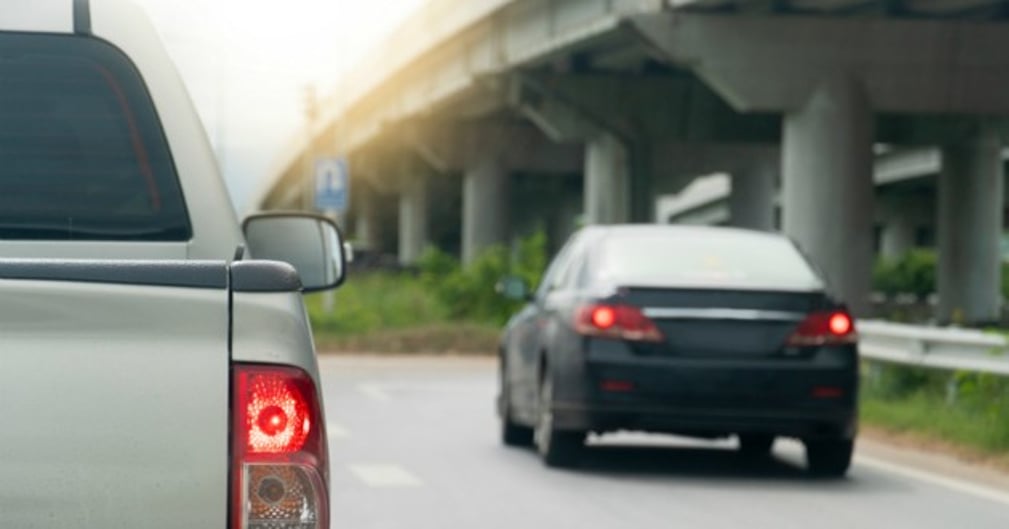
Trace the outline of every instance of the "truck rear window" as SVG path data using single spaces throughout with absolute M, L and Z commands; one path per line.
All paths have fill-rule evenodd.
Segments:
M 170 151 L 153 103 L 138 72 L 126 56 L 107 43 L 92 38 L 38 34 L 0 33 L 0 239 L 39 240 L 110 240 L 183 241 L 191 239 L 191 228 Z

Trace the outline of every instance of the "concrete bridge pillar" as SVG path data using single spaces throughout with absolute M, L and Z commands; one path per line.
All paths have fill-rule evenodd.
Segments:
M 900 259 L 916 246 L 916 227 L 921 218 L 921 204 L 912 197 L 899 195 L 892 196 L 885 195 L 877 199 L 877 207 L 879 211 L 878 222 L 881 227 L 879 254 L 881 258 L 888 260 Z M 928 208 L 929 215 L 934 216 L 934 206 Z
M 744 170 L 736 171 L 731 174 L 731 193 L 729 199 L 730 221 L 732 226 L 769 232 L 775 230 L 775 197 L 777 185 L 777 164 L 756 164 Z
M 583 194 L 577 191 L 568 191 L 562 194 L 553 210 L 548 235 L 551 255 L 558 252 L 571 235 L 581 227 L 583 208 Z
M 885 259 L 898 259 L 915 248 L 915 226 L 913 218 L 909 215 L 896 211 L 886 221 L 882 229 L 880 245 L 880 255 Z
M 463 187 L 462 252 L 463 263 L 468 264 L 474 261 L 481 252 L 494 245 L 507 244 L 509 232 L 510 178 L 507 167 L 498 157 L 490 156 L 477 160 L 465 170 Z
M 1003 226 L 1004 186 L 1004 170 L 1000 155 L 1001 141 L 998 132 L 993 126 L 983 125 L 976 136 L 962 142 L 943 147 L 938 189 L 938 243 L 939 255 L 937 283 L 939 302 L 937 318 L 941 321 L 973 324 L 995 322 L 999 317 L 1001 298 L 1001 271 L 1000 240 Z
M 423 175 L 406 175 L 401 188 L 399 203 L 399 262 L 403 265 L 411 265 L 417 262 L 425 248 L 429 243 L 429 201 L 427 181 Z
M 356 247 L 362 250 L 373 252 L 381 251 L 381 243 L 382 237 L 379 207 L 376 192 L 365 183 L 361 182 L 356 185 L 354 200 L 357 202 L 354 209 L 354 238 L 356 242 Z
M 586 224 L 614 224 L 631 222 L 631 184 L 632 166 L 631 153 L 619 138 L 609 133 L 600 133 L 588 140 L 586 147 L 584 175 L 584 207 Z
M 782 203 L 783 211 L 783 231 L 794 239 L 824 272 L 832 289 L 859 316 L 868 312 L 873 252 L 872 235 L 873 213 L 873 115 L 861 83 L 842 75 L 822 84 L 804 106 L 787 114 L 784 122 Z

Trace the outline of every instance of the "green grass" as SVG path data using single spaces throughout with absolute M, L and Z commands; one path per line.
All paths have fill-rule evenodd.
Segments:
M 492 355 L 496 351 L 501 329 L 496 326 L 472 323 L 455 323 L 452 322 L 399 329 L 381 330 L 361 334 L 345 335 L 324 334 L 316 337 L 317 347 L 321 353 L 336 352 L 382 354 Z
M 951 373 L 887 366 L 870 372 L 863 385 L 861 404 L 861 417 L 865 424 L 878 427 L 891 432 L 913 434 L 960 445 L 986 455 L 1003 456 L 1009 454 L 1009 378 L 967 373 Z
M 374 273 L 356 275 L 333 294 L 334 298 L 333 311 L 328 314 L 323 308 L 324 294 L 307 296 L 306 301 L 314 332 L 319 336 L 349 337 L 369 334 L 378 331 L 401 329 L 446 322 L 449 310 L 415 278 L 407 274 Z
M 990 417 L 980 416 L 947 405 L 943 400 L 925 395 L 916 395 L 898 400 L 863 399 L 861 412 L 862 420 L 867 424 L 880 427 L 893 432 L 922 434 L 938 439 L 964 445 L 988 454 L 1009 454 L 1009 422 Z
M 454 256 L 429 247 L 418 262 L 418 273 L 371 272 L 352 275 L 344 286 L 335 293 L 332 312 L 324 309 L 324 295 L 309 296 L 306 301 L 318 349 L 322 351 L 381 352 L 394 353 L 495 352 L 502 325 L 523 304 L 501 297 L 494 287 L 505 276 L 518 276 L 535 286 L 546 264 L 547 240 L 544 230 L 539 230 L 510 249 L 504 246 L 490 247 L 465 267 Z
M 454 318 L 442 299 L 419 279 L 411 274 L 370 273 L 356 275 L 335 293 L 332 313 L 324 311 L 324 295 L 307 296 L 306 302 L 318 350 L 325 352 L 415 353 L 494 353 L 501 327 L 493 323 Z

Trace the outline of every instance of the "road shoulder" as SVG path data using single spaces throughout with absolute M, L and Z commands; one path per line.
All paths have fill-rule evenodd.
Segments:
M 868 460 L 885 462 L 889 465 L 905 468 L 932 475 L 940 479 L 950 480 L 997 491 L 1009 491 L 1009 463 L 1003 458 L 981 455 L 956 445 L 911 434 L 894 433 L 875 427 L 863 427 L 858 443 L 858 455 Z M 1009 492 L 1005 497 L 1009 500 Z

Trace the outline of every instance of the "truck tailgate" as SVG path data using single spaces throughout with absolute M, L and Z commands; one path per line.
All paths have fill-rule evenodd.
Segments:
M 225 263 L 140 265 L 9 265 L 0 264 L 0 320 L 0 470 L 0 523 L 6 527 L 225 527 L 227 514 L 229 369 L 227 272 Z

